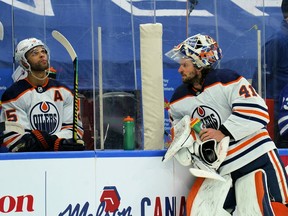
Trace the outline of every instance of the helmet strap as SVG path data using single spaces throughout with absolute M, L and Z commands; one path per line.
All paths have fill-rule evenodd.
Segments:
M 48 68 L 49 69 L 45 70 L 46 74 L 46 76 L 42 78 L 37 77 L 32 71 L 31 68 L 30 64 L 28 62 L 28 68 L 27 66 L 26 71 L 27 71 L 29 75 L 30 72 L 32 76 L 36 79 L 40 81 L 43 81 L 44 80 L 49 76 L 50 72 L 49 67 L 50 69 L 50 65 L 49 63 Z
M 42 78 L 40 78 L 35 75 L 34 74 L 30 69 L 29 71 L 34 78 L 41 81 L 45 80 L 49 75 L 50 71 L 49 70 L 45 70 L 46 74 L 46 76 Z M 48 72 L 47 73 L 47 71 L 48 71 Z

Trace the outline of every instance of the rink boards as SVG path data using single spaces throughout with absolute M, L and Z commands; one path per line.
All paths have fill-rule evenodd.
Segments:
M 190 175 L 187 167 L 183 167 L 173 160 L 163 163 L 162 157 L 166 151 L 128 151 L 117 150 L 113 151 L 102 151 L 68 152 L 56 153 L 52 152 L 40 153 L 0 154 L 1 181 L 0 200 L 0 214 L 7 213 L 20 216 L 39 215 L 43 216 L 60 215 L 74 216 L 127 215 L 147 216 L 156 215 L 183 215 L 185 208 L 185 198 L 193 182 L 194 178 Z M 288 150 L 279 150 L 284 162 L 288 166 Z

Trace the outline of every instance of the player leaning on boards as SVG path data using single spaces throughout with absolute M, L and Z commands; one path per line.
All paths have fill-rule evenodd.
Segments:
M 25 79 L 20 80 L 7 89 L 2 96 L 2 104 L 1 117 L 2 127 L 1 146 L 2 150 L 12 152 L 53 151 L 67 151 L 84 150 L 84 143 L 82 140 L 83 133 L 82 122 L 78 120 L 77 134 L 79 139 L 76 143 L 72 137 L 73 117 L 73 94 L 69 88 L 58 81 L 54 79 L 49 79 L 50 56 L 49 49 L 42 41 L 35 38 L 29 38 L 21 41 L 17 46 L 15 52 L 15 59 L 23 69 L 27 71 L 28 75 Z
M 166 154 L 173 154 L 182 165 L 193 165 L 195 155 L 209 167 L 216 170 L 226 181 L 205 178 L 197 178 L 192 187 L 187 199 L 187 215 L 210 216 L 210 215 L 219 216 L 231 215 L 237 208 L 237 216 L 260 215 L 268 216 L 275 215 L 288 215 L 288 211 L 286 206 L 288 201 L 287 174 L 281 161 L 277 150 L 266 129 L 269 118 L 265 102 L 255 91 L 247 80 L 232 70 L 226 69 L 215 69 L 215 65 L 222 57 L 222 52 L 215 40 L 207 35 L 198 34 L 188 38 L 165 55 L 180 64 L 178 71 L 182 78 L 183 84 L 175 90 L 170 103 L 169 113 L 173 128 L 176 129 L 175 138 Z M 189 126 L 188 140 L 181 141 L 182 129 L 176 124 L 183 124 L 183 120 L 188 116 L 188 120 L 183 126 L 190 124 L 190 118 L 199 118 L 205 126 L 198 135 L 191 131 Z

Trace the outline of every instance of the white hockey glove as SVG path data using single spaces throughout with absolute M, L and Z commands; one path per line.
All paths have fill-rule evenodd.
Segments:
M 179 163 L 184 166 L 190 166 L 193 162 L 192 155 L 195 155 L 202 161 L 210 168 L 217 170 L 226 157 L 230 140 L 228 136 L 223 138 L 219 143 L 214 139 L 209 140 L 202 142 L 199 137 L 191 128 L 190 124 L 191 120 L 190 116 L 186 115 L 173 127 L 174 133 L 174 138 L 171 144 L 163 158 L 164 163 L 174 156 Z
M 204 142 L 199 142 L 199 138 L 190 145 L 192 146 L 181 148 L 174 156 L 180 164 L 184 166 L 188 166 L 194 163 L 193 156 L 198 158 L 205 164 L 210 168 L 217 170 L 225 159 L 227 154 L 230 137 L 225 137 L 219 143 L 214 139 L 208 140 Z

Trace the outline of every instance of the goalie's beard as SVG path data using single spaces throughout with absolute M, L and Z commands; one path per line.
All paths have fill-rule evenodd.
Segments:
M 201 84 L 201 80 L 202 80 L 200 76 L 198 75 L 193 76 L 195 77 L 189 77 L 184 80 L 183 79 L 183 83 L 188 84 L 194 86 L 196 84 Z
M 207 68 L 203 68 L 201 71 L 201 77 L 200 75 L 196 75 L 192 77 L 189 77 L 184 80 L 183 79 L 183 83 L 192 85 L 193 87 L 195 83 L 196 84 L 201 84 L 201 85 L 203 84 L 205 79 L 207 75 L 212 69 L 211 67 L 205 67 Z

